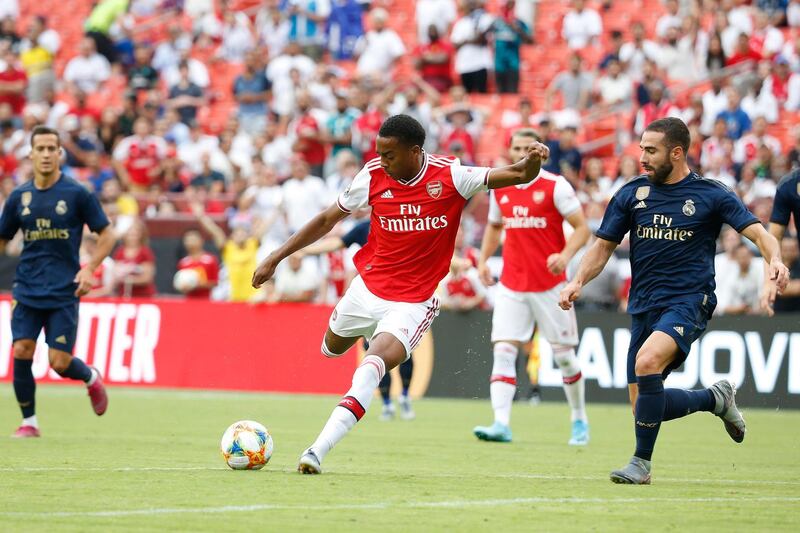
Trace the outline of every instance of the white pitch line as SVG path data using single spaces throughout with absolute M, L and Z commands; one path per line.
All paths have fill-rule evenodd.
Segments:
M 207 467 L 198 466 L 194 467 L 23 467 L 0 467 L 0 472 L 16 473 L 43 472 L 118 472 L 122 473 L 157 472 L 205 471 L 214 472 L 229 471 L 224 467 Z M 661 483 L 716 484 L 800 486 L 800 481 L 773 480 L 729 479 L 718 479 L 711 477 L 705 479 L 658 477 L 657 481 Z M 526 479 L 550 481 L 608 481 L 606 476 L 586 476 L 510 473 L 511 474 L 495 473 L 480 473 L 482 477 L 505 479 Z M 382 475 L 398 475 L 402 477 L 419 478 L 439 478 L 458 479 L 468 477 L 472 474 L 438 473 L 422 473 L 396 474 L 383 472 Z M 355 476 L 373 476 L 377 472 L 353 471 L 337 471 L 334 475 Z M 265 470 L 283 473 L 294 473 L 295 469 L 278 469 L 267 466 Z
M 530 497 L 526 498 L 471 500 L 448 500 L 428 502 L 382 502 L 357 504 L 305 505 L 262 504 L 242 506 L 202 507 L 188 508 L 153 508 L 99 511 L 39 512 L 0 512 L 0 516 L 24 518 L 69 518 L 147 516 L 175 514 L 209 514 L 290 510 L 316 511 L 339 510 L 382 510 L 404 508 L 450 508 L 489 507 L 531 504 L 600 504 L 605 505 L 639 503 L 735 503 L 739 504 L 756 503 L 793 503 L 800 502 L 800 497 L 749 497 L 735 498 L 731 497 L 665 498 L 588 498 Z

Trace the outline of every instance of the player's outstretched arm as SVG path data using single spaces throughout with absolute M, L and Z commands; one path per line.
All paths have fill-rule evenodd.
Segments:
M 478 270 L 481 281 L 484 285 L 489 286 L 494 285 L 495 281 L 491 275 L 487 262 L 490 257 L 494 255 L 500 243 L 503 228 L 502 224 L 496 224 L 489 222 L 486 226 L 482 240 L 478 265 Z
M 341 237 L 329 237 L 303 248 L 300 252 L 306 255 L 320 255 L 336 251 L 345 248 L 345 244 Z
M 568 223 L 573 227 L 574 231 L 566 241 L 564 249 L 559 253 L 550 255 L 547 259 L 547 267 L 553 275 L 559 275 L 565 271 L 569 263 L 577 252 L 586 244 L 591 233 L 587 224 L 582 209 L 578 210 L 565 217 Z
M 281 261 L 290 255 L 315 242 L 332 230 L 337 223 L 350 214 L 341 210 L 337 204 L 333 204 L 312 219 L 293 235 L 281 246 L 264 259 L 254 272 L 252 282 L 253 288 L 258 288 L 272 277 L 277 266 Z
M 94 253 L 87 264 L 78 272 L 74 280 L 78 285 L 75 295 L 79 297 L 85 295 L 91 290 L 93 283 L 93 273 L 110 253 L 114 246 L 117 240 L 117 235 L 109 223 L 100 233 Z
M 762 295 L 762 305 L 770 316 L 774 313 L 773 308 L 776 296 L 785 290 L 789 281 L 789 270 L 783 263 L 781 258 L 779 241 L 759 223 L 755 223 L 746 227 L 741 233 L 757 246 L 766 263 L 767 270 Z
M 559 304 L 562 309 L 567 310 L 572 307 L 572 302 L 579 298 L 582 287 L 597 276 L 603 269 L 618 245 L 616 242 L 603 239 L 598 237 L 594 243 L 586 253 L 581 261 L 575 276 L 561 291 Z
M 528 151 L 526 157 L 512 165 L 492 169 L 488 172 L 487 183 L 489 189 L 495 189 L 510 186 L 528 183 L 537 178 L 541 169 L 542 162 L 546 160 L 549 156 L 549 148 L 544 144 L 537 142 L 533 142 L 527 149 Z

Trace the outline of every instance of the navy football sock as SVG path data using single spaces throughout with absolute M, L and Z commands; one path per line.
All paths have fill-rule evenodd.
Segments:
M 80 380 L 88 383 L 92 376 L 92 371 L 90 367 L 85 364 L 82 360 L 76 357 L 72 357 L 71 361 L 67 368 L 63 372 L 59 373 L 60 376 L 76 380 Z
M 712 411 L 715 405 L 715 399 L 710 389 L 695 390 L 667 389 L 665 391 L 666 402 L 663 417 L 663 421 L 667 421 L 683 417 L 698 411 Z
M 664 414 L 666 398 L 661 374 L 651 374 L 653 375 L 637 376 L 638 386 L 638 398 L 636 403 L 635 424 L 636 446 L 635 457 L 650 461 L 652 455 L 660 426 Z
M 390 396 L 391 379 L 390 372 L 386 372 L 383 377 L 379 383 L 379 389 L 384 405 L 387 405 L 391 403 Z
M 22 413 L 23 418 L 28 418 L 35 415 L 35 392 L 36 386 L 32 371 L 32 360 L 18 359 L 14 358 L 13 385 L 16 397 Z
M 400 365 L 399 370 L 402 382 L 402 392 L 403 396 L 407 396 L 411 381 L 413 372 L 413 360 L 414 359 L 410 358 Z

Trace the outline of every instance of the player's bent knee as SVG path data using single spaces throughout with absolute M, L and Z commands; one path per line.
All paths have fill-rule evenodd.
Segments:
M 72 355 L 61 352 L 51 353 L 49 355 L 51 369 L 61 376 L 65 371 L 66 371 L 70 364 L 72 357 Z
M 29 340 L 22 340 L 14 342 L 13 347 L 13 356 L 15 359 L 28 360 L 33 359 L 36 347 L 35 341 Z
M 341 353 L 337 353 L 333 350 L 328 347 L 325 339 L 323 339 L 321 346 L 321 352 L 325 357 L 330 358 L 336 358 L 341 356 L 347 351 L 345 350 Z
M 637 376 L 651 375 L 660 373 L 661 371 L 659 358 L 652 353 L 647 351 L 642 351 L 637 356 L 635 364 L 635 372 Z

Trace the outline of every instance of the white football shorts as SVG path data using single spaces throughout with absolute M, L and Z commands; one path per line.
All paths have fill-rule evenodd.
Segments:
M 336 306 L 329 320 L 329 326 L 332 332 L 341 337 L 363 337 L 369 340 L 379 333 L 384 332 L 391 334 L 403 343 L 406 350 L 406 360 L 410 357 L 411 353 L 428 329 L 439 312 L 439 299 L 434 295 L 425 302 L 417 303 L 396 302 L 382 299 L 370 292 L 360 276 L 356 276 L 353 280 L 346 292 Z
M 577 322 L 574 308 L 566 312 L 559 307 L 559 294 L 565 283 L 563 282 L 551 289 L 540 292 L 521 292 L 513 291 L 498 283 L 492 322 L 491 341 L 516 341 L 524 343 L 531 339 L 535 325 L 538 324 L 540 333 L 549 343 L 570 346 L 578 346 Z

